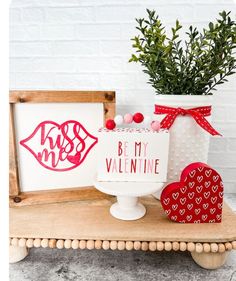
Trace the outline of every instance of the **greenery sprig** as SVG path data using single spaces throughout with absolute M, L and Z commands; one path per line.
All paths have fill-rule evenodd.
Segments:
M 204 28 L 202 33 L 192 26 L 190 26 L 188 32 L 186 32 L 188 39 L 183 42 L 179 37 L 179 31 L 182 27 L 178 20 L 173 28 L 171 38 L 167 37 L 165 30 L 156 12 L 147 9 L 148 19 L 141 18 L 136 20 L 138 24 L 137 28 L 141 34 L 130 39 L 134 41 L 133 46 L 136 50 L 136 54 L 132 54 L 130 62 L 138 62 L 145 67 L 143 71 L 149 75 L 149 83 L 154 87 L 157 94 L 174 95 L 211 95 L 216 86 L 227 81 L 226 77 L 235 73 L 236 63 L 235 53 L 236 43 L 236 24 L 230 17 L 230 12 L 223 11 L 219 13 L 220 17 L 215 23 L 210 22 L 207 28 Z

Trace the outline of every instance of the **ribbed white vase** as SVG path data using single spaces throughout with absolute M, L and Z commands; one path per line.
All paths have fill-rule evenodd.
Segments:
M 210 134 L 200 127 L 192 117 L 188 115 L 183 116 L 179 115 L 175 120 L 169 131 L 170 131 L 170 137 L 169 158 L 168 165 L 167 184 L 171 182 L 178 181 L 181 173 L 184 168 L 188 165 L 193 162 L 202 162 L 207 163 L 209 146 Z M 173 107 L 181 107 L 186 109 L 203 106 L 207 106 L 212 105 L 212 96 L 192 96 L 182 95 L 184 96 L 176 95 L 157 95 L 155 98 L 155 104 Z M 167 115 L 155 115 L 154 119 L 160 121 Z M 159 199 L 162 189 L 157 193 L 153 195 Z M 205 118 L 210 122 L 211 120 L 211 116 Z

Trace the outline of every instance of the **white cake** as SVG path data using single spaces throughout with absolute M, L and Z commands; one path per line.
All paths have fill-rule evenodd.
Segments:
M 148 129 L 124 128 L 117 128 L 113 130 L 109 130 L 105 128 L 99 130 L 98 139 L 99 150 L 98 175 L 98 181 L 131 181 L 154 182 L 162 182 L 166 181 L 167 173 L 168 154 L 169 144 L 169 135 L 168 131 L 162 131 L 158 132 Z

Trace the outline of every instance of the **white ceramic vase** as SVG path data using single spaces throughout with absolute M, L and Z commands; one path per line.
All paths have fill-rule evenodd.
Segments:
M 170 131 L 170 137 L 169 158 L 168 165 L 167 184 L 171 182 L 178 181 L 181 173 L 184 168 L 188 165 L 193 162 L 202 162 L 207 163 L 209 146 L 210 134 L 207 132 L 197 124 L 193 117 L 187 115 L 183 116 L 179 115 L 175 120 L 169 131 Z M 173 107 L 181 107 L 186 109 L 203 106 L 207 106 L 212 105 L 212 96 L 192 96 L 182 95 L 184 96 L 176 95 L 157 95 L 155 98 L 155 104 Z M 155 115 L 154 119 L 160 121 L 167 115 Z M 159 199 L 162 190 L 161 190 L 154 194 L 155 197 Z M 211 116 L 205 118 L 210 122 L 211 120 Z

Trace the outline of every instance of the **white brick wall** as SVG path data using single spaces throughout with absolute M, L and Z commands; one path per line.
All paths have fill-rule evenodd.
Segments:
M 217 16 L 218 12 L 224 9 L 235 11 L 236 5 L 234 0 L 141 0 L 16 0 L 12 0 L 10 11 L 10 89 L 108 89 L 117 91 L 117 112 L 126 112 L 139 110 L 149 114 L 153 111 L 154 91 L 146 82 L 148 78 L 143 74 L 139 65 L 131 64 L 127 62 L 132 51 L 130 38 L 136 34 L 134 17 L 141 17 L 145 15 L 145 8 L 156 9 L 168 29 L 178 17 L 185 26 L 192 24 L 202 27 Z M 236 78 L 231 76 L 230 83 L 221 86 L 215 96 L 215 106 L 213 118 L 214 127 L 224 134 L 224 138 L 211 138 L 209 158 L 209 163 L 220 171 L 226 184 L 226 192 L 236 192 L 236 92 Z

